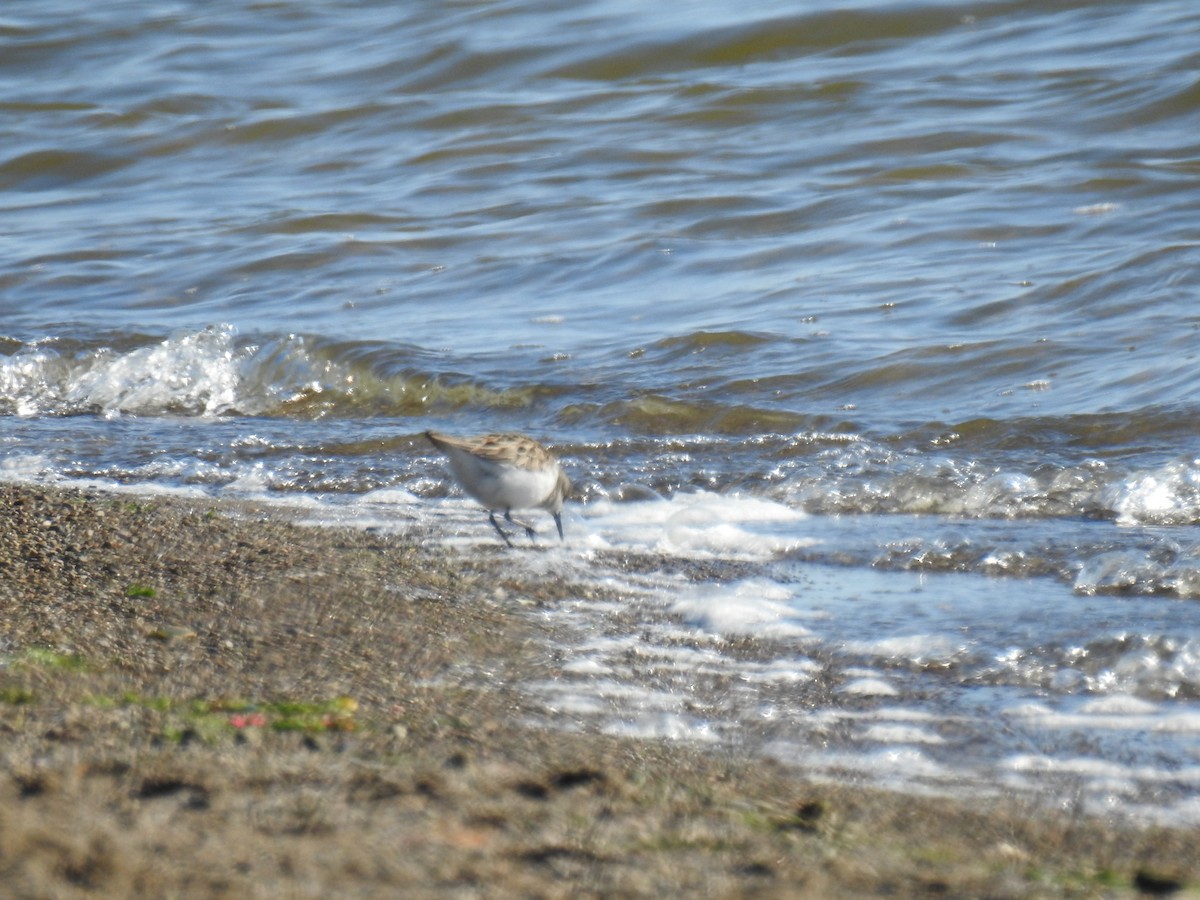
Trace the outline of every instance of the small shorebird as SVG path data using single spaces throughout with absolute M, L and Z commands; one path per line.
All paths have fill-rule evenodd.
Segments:
M 488 510 L 490 522 L 509 547 L 513 542 L 495 519 L 495 513 L 502 510 L 507 521 L 523 528 L 530 539 L 535 538 L 536 531 L 530 524 L 512 518 L 511 511 L 540 508 L 551 512 L 562 540 L 561 510 L 571 485 L 554 456 L 535 440 L 520 434 L 491 434 L 475 438 L 462 438 L 426 431 L 426 438 L 447 456 L 454 476 L 462 488 Z

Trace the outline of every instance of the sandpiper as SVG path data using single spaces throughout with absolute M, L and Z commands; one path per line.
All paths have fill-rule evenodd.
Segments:
M 505 520 L 524 528 L 531 541 L 537 532 L 529 523 L 513 519 L 510 511 L 540 508 L 550 512 L 563 539 L 561 512 L 571 485 L 555 457 L 534 439 L 518 434 L 491 434 L 473 438 L 463 438 L 427 431 L 425 436 L 448 457 L 451 469 L 460 486 L 487 509 L 490 522 L 509 547 L 513 546 L 509 536 L 495 519 L 496 512 L 503 510 Z

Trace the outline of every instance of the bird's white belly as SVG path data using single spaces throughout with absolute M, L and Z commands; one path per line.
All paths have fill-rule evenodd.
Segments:
M 539 507 L 547 500 L 557 483 L 557 471 L 553 468 L 534 470 L 508 464 L 485 460 L 464 454 L 453 454 L 450 458 L 451 464 L 460 483 L 467 492 L 486 507 L 493 510 L 526 509 Z

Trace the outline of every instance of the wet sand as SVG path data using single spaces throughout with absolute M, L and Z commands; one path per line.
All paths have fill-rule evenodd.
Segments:
M 807 780 L 804 773 L 725 750 L 542 729 L 527 723 L 545 715 L 515 688 L 523 680 L 557 673 L 537 609 L 597 590 L 563 581 L 528 583 L 506 571 L 503 547 L 464 556 L 427 533 L 389 535 L 295 526 L 281 510 L 236 504 L 0 485 L 0 881 L 7 896 L 408 897 L 871 896 L 1106 897 L 1194 893 L 1200 880 L 1200 833 L 1048 809 L 1029 798 L 970 801 L 925 798 Z

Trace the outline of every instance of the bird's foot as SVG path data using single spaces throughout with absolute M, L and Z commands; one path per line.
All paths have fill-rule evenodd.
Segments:
M 511 510 L 505 512 L 505 520 L 524 529 L 527 536 L 531 541 L 535 539 L 537 533 L 530 523 L 515 519 L 511 515 Z

